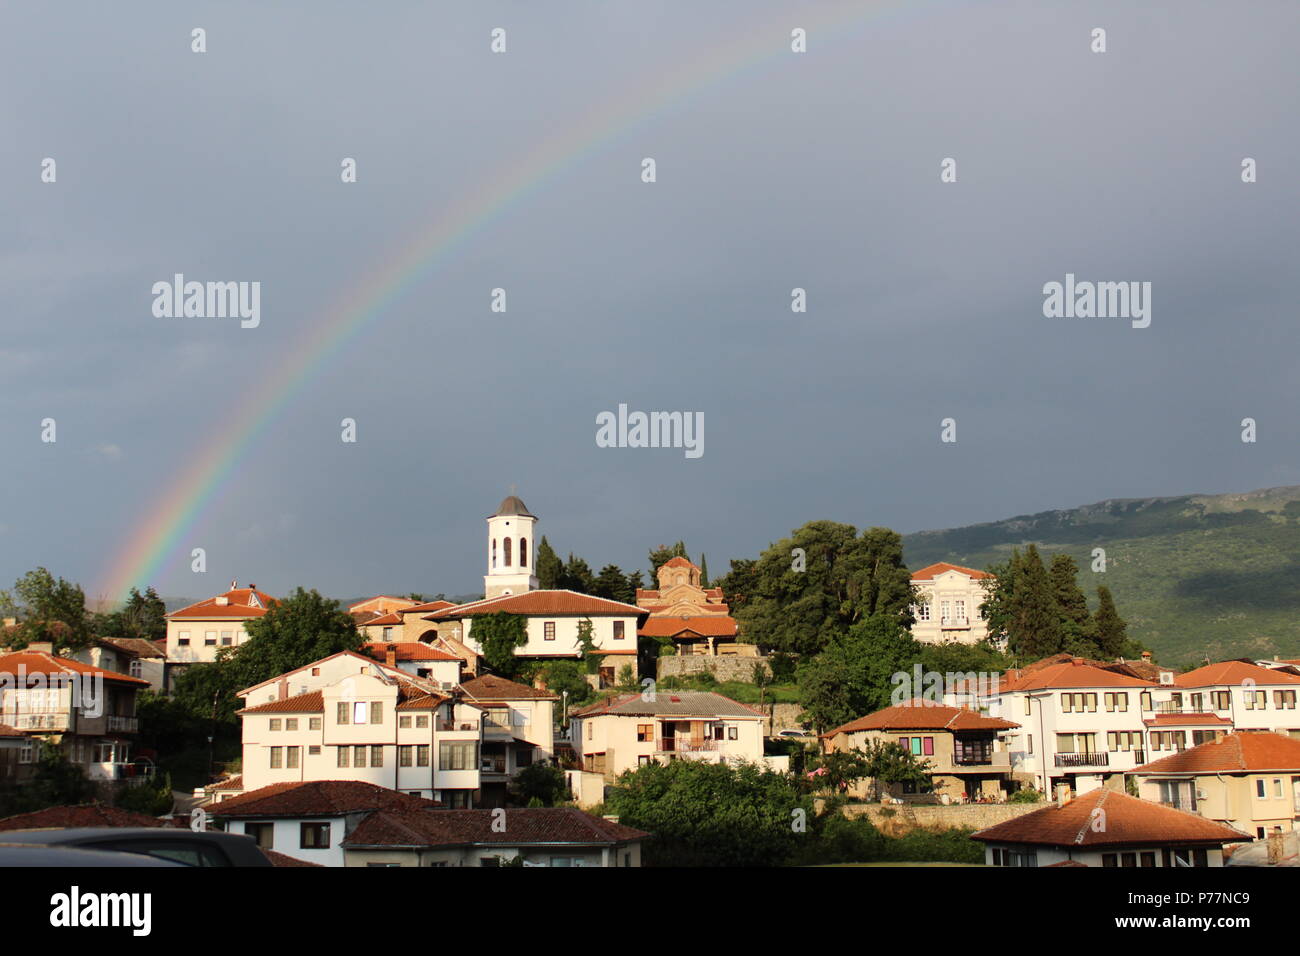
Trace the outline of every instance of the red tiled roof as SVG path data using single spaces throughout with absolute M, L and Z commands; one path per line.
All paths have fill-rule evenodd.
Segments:
M 263 616 L 271 605 L 278 603 L 277 599 L 263 592 L 247 588 L 236 588 L 219 595 L 180 609 L 167 615 L 169 619 L 185 618 L 234 617 L 246 618 Z M 261 603 L 260 607 L 251 603 L 254 594 Z M 221 605 L 216 604 L 218 598 L 226 598 L 228 603 Z
M 141 638 L 100 638 L 100 642 L 137 657 L 149 658 L 166 656 L 166 651 L 163 643 Z
M 675 556 L 662 564 L 661 567 L 674 567 L 699 568 L 686 558 L 679 556 Z
M 312 691 L 237 710 L 237 715 L 268 713 L 324 713 L 323 693 L 319 691 Z
M 645 609 L 623 603 L 581 594 L 568 590 L 537 590 L 502 596 L 447 608 L 424 616 L 428 620 L 453 620 L 476 615 L 500 612 L 528 615 L 636 616 L 644 618 L 648 613 Z
M 0 723 L 0 737 L 22 737 L 26 736 L 23 732 L 18 730 L 7 724 Z
M 1256 664 L 1233 660 L 1210 664 L 1175 677 L 1175 685 L 1182 687 L 1203 687 L 1221 685 L 1240 685 L 1249 679 L 1257 685 L 1292 684 L 1300 684 L 1300 676 L 1289 672 L 1262 667 Z
M 1059 807 L 1054 804 L 974 833 L 971 838 L 988 842 L 1065 846 L 1097 847 L 1154 844 L 1220 844 L 1250 839 L 1246 834 L 1191 812 L 1175 809 L 1133 797 L 1121 792 L 1101 788 L 1083 795 Z
M 687 632 L 706 637 L 728 637 L 737 635 L 737 625 L 734 619 L 725 615 L 712 616 L 673 617 L 663 616 L 650 616 L 639 628 L 638 635 L 648 637 L 673 637 Z
M 932 580 L 938 575 L 951 571 L 955 571 L 966 575 L 974 579 L 992 578 L 994 576 L 986 572 L 945 562 L 940 562 L 928 566 L 913 573 L 911 580 L 916 581 L 925 581 Z
M 209 815 L 216 817 L 269 817 L 332 816 L 373 810 L 415 810 L 439 807 L 437 802 L 360 781 L 323 780 L 274 784 L 230 798 L 209 808 Z
M 1272 732 L 1237 732 L 1151 762 L 1137 768 L 1133 773 L 1230 773 L 1276 771 L 1300 773 L 1300 740 Z
M 274 850 L 268 849 L 263 849 L 262 851 L 275 867 L 322 867 L 323 864 L 311 862 L 303 861 Z
M 471 699 L 479 700 L 559 699 L 554 694 L 493 675 L 483 675 L 460 685 L 462 689 Z
M 1171 714 L 1158 714 L 1152 717 L 1143 719 L 1144 724 L 1151 727 L 1166 727 L 1197 726 L 1209 725 L 1214 726 L 1232 726 L 1232 721 L 1211 713 L 1197 713 Z
M 386 651 L 391 648 L 395 650 L 397 662 L 408 661 L 461 661 L 462 658 L 419 641 L 403 641 L 401 642 L 375 642 L 364 645 L 364 651 L 372 657 L 381 662 L 386 660 Z
M 27 674 L 58 675 L 69 675 L 81 677 L 100 676 L 103 680 L 143 687 L 150 686 L 148 681 L 96 667 L 68 658 L 61 657 L 42 651 L 21 650 L 0 656 L 0 672 L 18 675 L 21 671 Z
M 394 602 L 412 607 L 418 603 L 408 599 L 390 595 L 378 595 L 355 602 L 348 607 L 349 614 L 363 605 L 376 601 L 385 601 Z
M 366 618 L 357 622 L 359 627 L 379 626 L 390 625 L 399 625 L 403 622 L 399 612 L 394 611 L 389 613 L 380 614 Z
M 1161 686 L 1156 683 L 1113 671 L 1079 658 L 1072 658 L 1037 668 L 1032 667 L 1006 673 L 999 681 L 999 692 L 1070 688 L 1111 687 L 1152 687 Z
M 453 602 L 442 600 L 437 600 L 402 609 L 400 613 L 405 614 L 409 613 L 437 611 L 458 606 Z
M 225 778 L 217 783 L 209 785 L 206 789 L 212 791 L 243 790 L 242 774 Z
M 689 718 L 746 717 L 766 716 L 755 708 L 717 693 L 702 691 L 659 691 L 646 700 L 644 694 L 632 693 L 598 701 L 574 712 L 574 717 L 591 717 L 609 714 L 621 716 L 668 716 Z
M 510 846 L 525 845 L 616 845 L 647 838 L 650 834 L 570 808 L 504 809 L 503 825 L 494 826 L 495 810 L 435 810 L 379 811 L 365 818 L 342 843 L 346 847 L 375 846 L 414 847 L 457 846 L 487 844 Z
M 93 827 L 168 827 L 168 822 L 145 814 L 97 804 L 58 806 L 0 819 L 0 831 L 27 829 L 47 829 Z
M 968 709 L 913 701 L 908 704 L 892 706 L 850 722 L 821 735 L 826 737 L 868 730 L 946 730 L 950 731 L 1003 730 L 1018 728 L 1020 724 L 1004 719 L 984 716 Z

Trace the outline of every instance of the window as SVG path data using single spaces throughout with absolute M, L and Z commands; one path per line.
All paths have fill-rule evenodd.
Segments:
M 1246 690 L 1244 694 L 1245 709 L 1250 710 L 1254 709 L 1261 710 L 1266 709 L 1266 704 L 1267 696 L 1265 691 L 1252 691 Z
M 1023 697 L 1024 707 L 1024 715 L 1032 715 L 1032 698 L 1028 696 Z
M 1266 782 L 1262 779 L 1257 779 L 1256 784 L 1257 798 L 1266 798 Z
M 399 715 L 398 720 L 398 724 L 399 728 L 412 728 L 412 717 L 409 715 Z
M 544 623 L 544 640 L 549 641 L 555 640 L 555 622 L 549 621 Z
M 349 704 L 346 702 L 338 702 L 337 709 L 336 724 L 344 725 L 351 723 L 349 719 L 350 711 Z
M 283 752 L 284 748 L 277 746 L 270 747 L 270 769 L 278 769 L 282 768 Z
M 372 745 L 370 754 L 372 767 L 383 767 L 383 749 L 382 745 Z
M 1152 710 L 1152 696 L 1151 692 L 1141 692 L 1140 697 L 1141 711 L 1148 711 Z
M 181 646 L 188 646 L 190 643 L 190 631 L 179 631 L 177 637 L 177 643 Z
M 269 731 L 273 732 L 277 732 L 281 730 L 282 721 L 278 718 L 273 718 L 269 720 Z
M 1281 779 L 1274 779 L 1274 797 L 1279 799 L 1283 797 L 1283 787 Z
M 1294 710 L 1296 705 L 1296 690 L 1278 690 L 1274 692 L 1274 707 L 1278 709 L 1289 709 Z
M 520 559 L 519 563 L 521 567 L 527 567 L 528 563 L 527 538 L 520 537 L 519 554 Z
M 475 770 L 478 766 L 478 745 L 474 740 L 464 742 L 440 742 L 440 750 L 439 769 L 444 771 L 451 770 Z
M 143 665 L 141 661 L 137 659 L 130 661 L 128 675 L 138 679 L 142 677 L 143 669 Z
M 1191 709 L 1194 712 L 1202 712 L 1203 710 L 1204 695 L 1201 693 L 1194 693 L 1190 695 Z
M 428 767 L 430 763 L 430 746 L 426 744 L 422 744 L 416 746 L 416 765 L 420 767 Z
M 273 823 L 267 822 L 245 822 L 244 827 L 244 833 L 254 838 L 258 847 L 264 850 L 273 849 L 274 843 L 273 837 L 274 829 Z
M 337 766 L 341 768 L 345 768 L 349 767 L 350 748 L 347 746 L 339 746 L 337 749 Z
M 506 568 L 512 566 L 512 539 L 507 537 L 503 541 L 503 564 Z
M 233 632 L 228 630 L 221 632 L 221 642 L 222 646 L 231 646 L 233 642 Z
M 654 724 L 637 724 L 637 742 L 644 742 L 653 741 L 654 737 Z
M 727 739 L 732 740 L 738 740 L 738 727 L 734 726 L 729 726 L 727 729 Z
M 382 701 L 375 701 L 370 703 L 370 724 L 380 724 L 383 722 L 382 711 Z
M 1211 694 L 1214 710 L 1228 710 L 1231 706 L 1231 696 L 1229 691 L 1216 691 Z
M 330 823 L 316 823 L 302 822 L 300 826 L 300 848 L 307 849 L 327 849 L 330 844 Z
M 298 768 L 300 765 L 300 754 L 301 748 L 296 745 L 291 747 L 286 747 L 286 767 L 290 769 Z
M 493 538 L 491 548 L 491 566 L 495 569 L 497 565 L 497 540 Z
M 357 745 L 353 747 L 353 757 L 354 767 L 359 768 L 365 768 L 367 765 L 366 758 L 368 748 L 364 745 Z
M 367 706 L 366 702 L 354 702 L 352 706 L 352 723 L 357 724 L 365 724 L 367 721 Z
M 311 717 L 309 720 L 309 730 L 318 731 L 322 729 L 322 718 L 316 717 Z
M 625 636 L 625 622 L 621 620 L 617 620 L 613 622 L 613 634 L 614 640 L 622 640 Z
M 298 719 L 294 718 L 285 718 L 285 731 L 297 731 L 298 727 Z
M 1140 854 L 1141 866 L 1144 868 L 1156 866 L 1156 859 L 1154 851 L 1145 851 Z
M 415 720 L 415 726 L 417 729 L 424 728 L 428 728 L 429 724 L 429 715 L 416 715 Z
M 204 640 L 205 646 L 215 646 L 217 642 L 217 631 L 206 631 Z
M 308 750 L 308 755 L 316 756 L 320 755 L 321 751 L 321 747 L 318 745 L 309 745 Z
M 398 747 L 398 767 L 409 767 L 413 766 L 413 745 L 403 745 Z
M 927 622 L 931 621 L 931 609 L 929 603 L 924 603 L 914 607 L 915 615 L 918 621 Z
M 1107 712 L 1127 712 L 1128 702 L 1128 693 L 1112 692 L 1104 695 L 1105 708 Z

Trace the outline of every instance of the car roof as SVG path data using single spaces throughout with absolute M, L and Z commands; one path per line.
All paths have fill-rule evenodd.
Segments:
M 0 846 L 0 867 L 57 867 L 61 868 L 110 867 L 176 867 L 189 868 L 183 864 L 141 854 L 63 846 L 53 846 L 38 844 L 17 844 L 2 842 Z
M 251 842 L 253 838 L 247 835 L 214 831 L 198 831 L 176 827 L 81 827 L 77 828 L 49 828 L 3 831 L 3 840 L 10 843 L 54 845 L 59 844 L 75 844 L 89 840 L 99 840 L 107 836 L 119 841 L 139 840 L 144 841 L 173 840 L 219 844 L 234 840 Z

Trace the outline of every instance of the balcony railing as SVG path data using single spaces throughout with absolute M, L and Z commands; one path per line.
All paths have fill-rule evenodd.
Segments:
M 437 729 L 444 732 L 457 731 L 477 731 L 480 723 L 476 720 L 461 720 L 453 721 L 439 720 L 437 723 Z
M 954 617 L 942 617 L 940 623 L 941 627 L 956 628 L 965 628 L 970 626 L 969 618 L 965 617 Z
M 964 766 L 970 766 L 991 765 L 994 761 L 994 754 L 990 752 L 982 754 L 977 753 L 955 754 L 953 760 L 954 764 Z
M 1161 805 L 1177 809 L 1189 811 L 1196 811 L 1196 803 L 1194 798 L 1182 796 L 1173 796 L 1159 801 Z
M 1056 754 L 1055 759 L 1055 766 L 1063 767 L 1109 766 L 1109 753 L 1104 751 L 1092 753 L 1076 753 Z
M 504 757 L 496 758 L 482 758 L 480 772 L 503 774 L 507 772 L 506 765 L 506 761 Z
M 490 721 L 484 721 L 483 726 L 485 734 L 492 734 L 510 736 L 519 736 L 525 734 L 528 729 L 528 725 L 524 724 L 516 725 L 509 725 L 488 720 Z
M 138 718 L 131 716 L 108 715 L 107 720 L 107 730 L 110 732 L 121 732 L 134 733 L 138 731 Z
M 718 750 L 718 741 L 710 739 L 704 740 L 697 740 L 678 738 L 660 738 L 658 750 L 662 752 L 678 753 L 697 752 L 712 752 Z
M 60 731 L 67 730 L 70 725 L 70 719 L 68 713 L 49 713 L 0 714 L 0 722 L 8 724 L 18 730 L 51 730 Z

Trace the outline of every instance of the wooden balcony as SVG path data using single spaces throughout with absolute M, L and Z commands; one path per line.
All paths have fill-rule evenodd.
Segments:
M 1058 767 L 1109 767 L 1109 752 L 1101 752 L 1056 754 L 1054 764 Z

